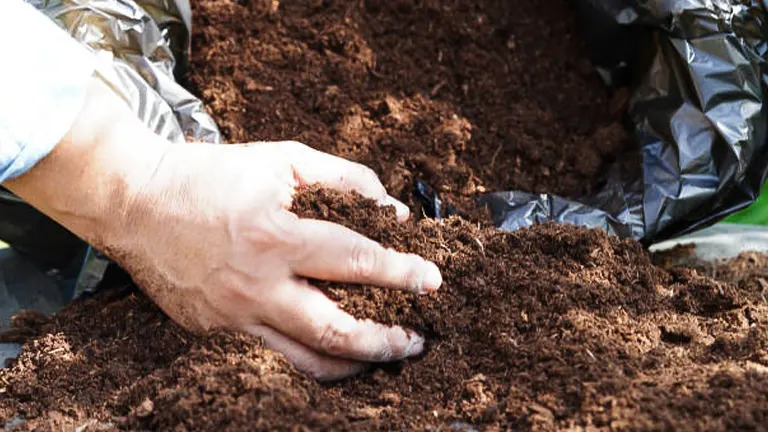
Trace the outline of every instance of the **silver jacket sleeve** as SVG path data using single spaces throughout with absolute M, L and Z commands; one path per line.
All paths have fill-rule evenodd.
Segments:
M 219 143 L 221 139 L 218 128 L 199 100 L 176 82 L 186 71 L 191 31 L 191 12 L 188 0 L 25 0 L 66 31 L 76 40 L 93 52 L 96 58 L 96 74 L 126 102 L 141 121 L 157 134 L 173 142 L 196 141 Z M 58 267 L 76 257 L 82 265 L 75 263 L 76 273 L 68 296 L 76 296 L 95 287 L 106 269 L 106 258 L 82 243 L 64 229 L 7 191 L 0 188 L 0 238 L 21 251 L 42 258 L 45 264 Z

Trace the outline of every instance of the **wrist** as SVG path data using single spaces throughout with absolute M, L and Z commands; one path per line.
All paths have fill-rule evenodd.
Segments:
M 52 152 L 25 174 L 5 184 L 9 189 L 80 237 L 97 247 L 115 242 L 125 233 L 132 204 L 162 159 L 168 143 L 145 128 L 122 100 L 97 78 L 93 78 L 89 86 L 84 105 L 73 126 Z

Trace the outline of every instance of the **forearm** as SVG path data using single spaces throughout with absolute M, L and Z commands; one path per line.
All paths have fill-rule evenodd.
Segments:
M 90 243 L 98 246 L 113 241 L 115 237 L 126 235 L 128 210 L 134 197 L 152 175 L 168 144 L 145 128 L 122 101 L 105 85 L 97 78 L 92 78 L 88 88 L 85 103 L 70 130 L 49 155 L 20 177 L 7 181 L 4 185 L 32 205 Z

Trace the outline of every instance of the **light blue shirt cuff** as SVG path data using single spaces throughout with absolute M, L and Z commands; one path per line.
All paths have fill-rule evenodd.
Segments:
M 35 8 L 21 0 L 0 0 L 0 183 L 23 174 L 48 154 L 70 129 L 83 105 L 88 82 L 94 71 L 95 59 L 93 54 Z

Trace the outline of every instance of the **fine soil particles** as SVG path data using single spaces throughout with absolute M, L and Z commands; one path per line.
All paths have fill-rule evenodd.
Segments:
M 764 287 L 768 258 L 749 254 L 717 267 L 721 282 L 690 268 L 657 268 L 637 242 L 620 239 L 597 230 L 547 224 L 508 234 L 458 219 L 397 223 L 392 208 L 380 209 L 370 200 L 313 188 L 298 194 L 294 209 L 299 215 L 338 222 L 398 250 L 417 253 L 437 263 L 445 275 L 442 289 L 425 297 L 395 290 L 325 283 L 318 285 L 353 315 L 411 327 L 428 337 L 427 352 L 420 358 L 382 366 L 340 383 L 321 385 L 299 373 L 280 355 L 264 348 L 260 340 L 251 336 L 217 332 L 198 337 L 181 330 L 136 290 L 112 291 L 73 304 L 49 320 L 28 313 L 17 318 L 17 330 L 5 338 L 26 341 L 22 355 L 0 374 L 0 418 L 21 430 L 102 429 L 158 430 L 564 430 L 585 427 L 626 430 L 765 430 L 768 420 L 768 310 Z
M 252 336 L 218 331 L 194 336 L 177 326 L 135 288 L 112 289 L 72 304 L 51 318 L 25 312 L 15 318 L 15 328 L 0 339 L 24 343 L 23 353 L 0 372 L 0 422 L 9 430 L 574 430 L 586 427 L 621 430 L 766 430 L 768 423 L 768 321 L 767 257 L 753 254 L 715 265 L 660 257 L 656 266 L 638 243 L 593 230 L 547 224 L 508 234 L 459 217 L 396 223 L 392 209 L 380 209 L 364 198 L 313 188 L 299 192 L 293 208 L 299 215 L 338 222 L 397 250 L 420 254 L 440 266 L 445 283 L 438 292 L 421 297 L 399 291 L 312 281 L 354 316 L 410 327 L 428 338 L 423 357 L 375 367 L 358 377 L 331 384 L 318 384 Z M 194 0 L 194 31 L 189 84 L 207 104 L 229 142 L 293 139 L 373 167 L 392 194 L 411 204 L 414 180 L 425 180 L 466 215 L 472 216 L 472 198 L 486 191 L 513 189 L 581 197 L 599 188 L 604 167 L 629 145 L 618 118 L 626 98 L 606 91 L 589 64 L 571 1 L 433 0 L 358 1 Z
M 190 83 L 213 114 L 228 142 L 297 140 L 318 149 L 365 164 L 378 173 L 391 195 L 410 203 L 415 178 L 425 181 L 465 215 L 474 207 L 472 199 L 481 193 L 511 189 L 576 197 L 590 194 L 599 184 L 606 167 L 626 146 L 627 136 L 617 120 L 627 93 L 610 95 L 592 67 L 575 19 L 571 0 L 432 0 L 358 1 L 196 0 Z

